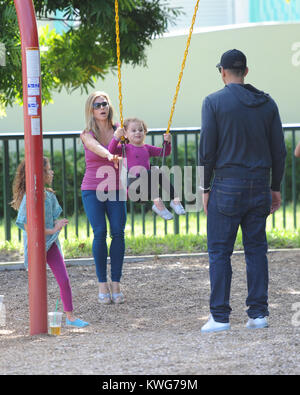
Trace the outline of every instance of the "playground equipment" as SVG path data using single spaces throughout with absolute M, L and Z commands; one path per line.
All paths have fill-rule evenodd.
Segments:
M 30 327 L 30 335 L 47 333 L 48 328 L 47 315 L 47 288 L 46 265 L 44 205 L 43 158 L 41 88 L 40 54 L 35 12 L 32 0 L 14 0 L 17 15 L 21 38 L 22 68 L 25 148 L 27 213 L 28 253 L 29 266 L 28 271 L 29 297 Z M 123 127 L 123 118 L 121 72 L 119 27 L 118 0 L 115 0 L 115 14 L 118 72 L 119 99 L 120 117 L 121 127 Z M 180 74 L 171 110 L 167 131 L 169 134 L 173 115 L 187 56 L 194 24 L 200 0 L 197 0 Z M 125 147 L 123 139 L 123 147 Z
M 30 329 L 30 334 L 33 335 L 47 332 L 47 287 L 46 266 L 44 210 L 43 153 L 42 124 L 40 59 L 38 35 L 34 8 L 32 0 L 14 0 L 21 37 L 22 69 L 23 93 L 24 123 L 25 156 L 26 170 L 26 184 L 28 244 L 28 252 L 29 266 L 28 273 L 29 295 Z
M 183 59 L 173 100 L 171 108 L 171 111 L 166 132 L 166 133 L 170 133 L 171 126 L 176 103 L 184 70 L 187 57 L 192 35 L 193 29 L 195 22 L 199 6 L 200 0 L 196 0 L 196 3 L 187 41 Z M 118 0 L 115 0 L 115 10 L 116 50 L 117 54 L 118 76 L 119 102 L 119 106 L 120 118 L 121 127 L 123 127 L 123 115 L 122 92 L 121 70 L 120 51 L 119 24 L 119 7 Z M 121 140 L 122 146 L 122 157 L 126 160 L 125 139 L 123 136 Z M 162 164 L 164 166 L 165 156 L 165 147 L 166 145 L 164 141 L 163 145 Z

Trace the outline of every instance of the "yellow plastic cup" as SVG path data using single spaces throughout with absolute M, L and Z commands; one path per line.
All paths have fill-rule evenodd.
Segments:
M 48 327 L 48 332 L 50 335 L 57 336 L 61 334 L 61 329 L 62 317 L 63 313 L 59 312 L 49 312 L 48 315 L 48 323 L 49 329 Z

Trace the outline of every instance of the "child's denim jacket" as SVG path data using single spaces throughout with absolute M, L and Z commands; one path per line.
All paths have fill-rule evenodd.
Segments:
M 50 229 L 54 228 L 54 223 L 58 218 L 61 214 L 62 210 L 54 193 L 45 190 L 45 229 Z M 18 215 L 16 221 L 17 226 L 23 230 L 24 257 L 24 266 L 28 269 L 28 259 L 27 236 L 27 232 L 25 231 L 24 224 L 27 224 L 26 199 L 26 193 L 23 198 L 18 211 Z M 55 242 L 60 250 L 61 251 L 60 243 L 58 238 L 59 234 L 59 230 L 54 234 L 50 235 L 46 235 L 46 251 L 48 251 L 54 242 Z

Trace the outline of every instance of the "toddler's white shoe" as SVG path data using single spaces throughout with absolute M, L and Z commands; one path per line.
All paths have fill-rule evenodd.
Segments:
M 268 327 L 268 323 L 266 317 L 259 317 L 255 319 L 249 318 L 249 319 L 246 325 L 247 328 L 250 329 L 255 329 L 264 328 Z
M 170 220 L 173 219 L 173 216 L 171 212 L 169 212 L 169 210 L 165 208 L 166 209 L 160 210 L 154 205 L 156 204 L 153 204 L 152 209 L 155 213 L 161 217 L 166 220 Z
M 184 208 L 180 202 L 176 204 L 175 204 L 173 199 L 170 203 L 170 207 L 174 210 L 177 215 L 184 215 L 186 213 Z
M 207 323 L 203 326 L 202 325 L 201 331 L 202 333 L 215 332 L 227 330 L 231 329 L 230 328 L 230 323 L 224 323 L 216 322 L 212 316 L 211 314 L 210 317 Z

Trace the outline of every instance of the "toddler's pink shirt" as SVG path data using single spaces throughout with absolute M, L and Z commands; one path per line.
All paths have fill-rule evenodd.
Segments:
M 146 168 L 146 170 L 150 170 L 150 157 L 162 156 L 163 148 L 158 147 L 146 144 L 142 146 L 135 146 L 129 143 L 125 144 L 126 150 L 127 166 L 129 171 L 133 166 L 138 166 Z M 119 146 L 119 141 L 114 137 L 109 144 L 108 147 L 109 153 L 121 155 L 122 153 L 122 148 L 121 143 Z M 171 151 L 171 144 L 167 143 L 165 153 L 166 156 L 170 155 Z

